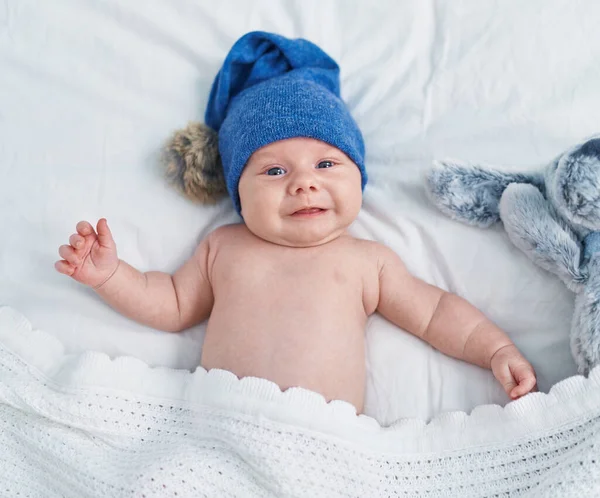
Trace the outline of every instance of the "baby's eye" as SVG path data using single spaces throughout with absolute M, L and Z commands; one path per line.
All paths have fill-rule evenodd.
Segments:
M 333 166 L 335 164 L 331 161 L 322 161 L 318 163 L 317 168 L 320 169 L 329 168 Z
M 270 176 L 277 176 L 282 175 L 286 172 L 285 171 L 283 168 L 279 167 L 273 167 L 266 171 L 266 174 Z

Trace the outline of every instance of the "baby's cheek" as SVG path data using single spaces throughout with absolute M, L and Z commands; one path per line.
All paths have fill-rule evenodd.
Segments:
M 254 203 L 248 207 L 245 213 L 242 206 L 242 215 L 244 219 L 244 222 L 250 231 L 259 237 L 263 237 L 269 235 L 274 231 L 275 227 L 274 219 L 277 215 L 278 211 L 262 203 Z
M 341 202 L 345 209 L 347 216 L 351 218 L 356 218 L 362 206 L 362 201 L 363 199 L 360 187 L 357 191 L 356 187 L 352 187 L 347 190 Z

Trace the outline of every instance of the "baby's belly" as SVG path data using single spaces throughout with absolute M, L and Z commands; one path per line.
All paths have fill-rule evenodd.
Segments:
M 363 412 L 365 377 L 364 322 L 348 327 L 325 330 L 308 326 L 299 328 L 294 326 L 258 329 L 234 327 L 229 323 L 227 327 L 213 316 L 209 322 L 203 348 L 201 364 L 206 369 L 218 368 L 230 371 L 240 378 L 249 376 L 263 378 L 274 382 L 283 390 L 293 387 L 302 387 L 322 394 L 327 401 L 344 400 L 354 405 L 359 413 Z

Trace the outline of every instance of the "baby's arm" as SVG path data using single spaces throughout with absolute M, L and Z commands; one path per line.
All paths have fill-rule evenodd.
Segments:
M 424 340 L 445 354 L 491 370 L 502 385 L 509 396 L 516 398 L 525 394 L 534 388 L 536 382 L 534 370 L 506 334 L 463 298 L 447 292 L 412 276 L 399 258 L 391 249 L 381 246 L 379 261 L 379 272 L 380 292 L 378 310 L 383 316 L 400 327 Z
M 117 257 L 116 246 L 105 219 L 101 219 L 97 226 L 97 233 L 88 222 L 80 222 L 77 226 L 77 233 L 71 236 L 69 245 L 61 246 L 59 253 L 63 260 L 56 263 L 57 270 L 91 287 L 113 308 L 129 318 L 154 328 L 173 332 L 183 330 L 203 321 L 209 316 L 214 300 L 207 273 L 208 241 L 204 240 L 198 247 L 193 256 L 172 275 L 167 273 L 154 271 L 142 273 Z

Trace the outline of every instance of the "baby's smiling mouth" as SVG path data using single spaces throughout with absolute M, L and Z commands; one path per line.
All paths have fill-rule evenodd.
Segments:
M 309 208 L 305 208 L 295 211 L 292 215 L 292 216 L 301 217 L 307 217 L 316 216 L 325 212 L 326 210 L 321 208 L 313 207 Z

